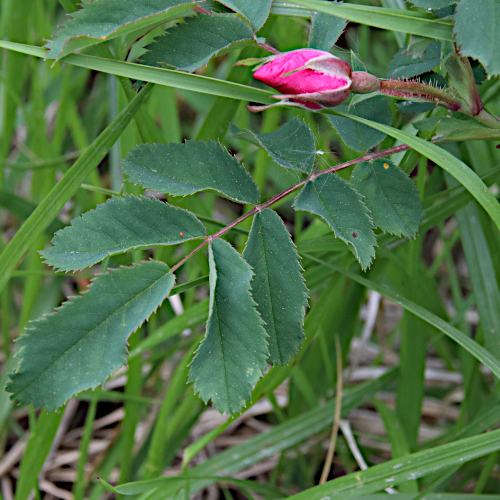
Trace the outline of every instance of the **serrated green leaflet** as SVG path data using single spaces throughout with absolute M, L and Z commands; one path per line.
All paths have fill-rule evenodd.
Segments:
M 216 0 L 220 3 L 243 16 L 250 21 L 255 31 L 259 30 L 264 24 L 269 16 L 272 4 L 272 0 Z
M 363 63 L 355 52 L 351 50 L 350 57 L 350 63 L 352 71 L 366 71 L 366 65 Z
M 124 160 L 122 164 L 124 172 L 129 176 L 129 181 L 150 189 L 168 193 L 177 196 L 184 196 L 205 190 L 213 190 L 234 201 L 251 204 L 256 204 L 259 199 L 258 187 L 245 169 L 219 142 L 211 141 L 188 141 L 184 143 L 154 144 L 142 144 L 132 150 Z
M 47 44 L 47 59 L 59 59 L 75 51 L 131 32 L 149 26 L 154 26 L 171 20 L 183 15 L 192 15 L 193 13 L 189 8 L 201 2 L 194 0 L 101 0 L 92 2 L 87 0 L 83 2 L 82 9 L 72 14 L 72 19 L 67 20 L 64 25 Z
M 429 46 L 432 42 L 432 39 L 427 38 L 414 35 L 411 35 L 406 48 L 403 47 L 403 52 L 410 56 L 414 59 L 419 58 L 421 61 L 424 57 L 425 52 Z
M 316 150 L 314 138 L 308 125 L 298 118 L 294 117 L 276 130 L 268 133 L 255 133 L 249 130 L 240 130 L 234 126 L 230 127 L 234 136 L 252 143 L 264 149 L 274 161 L 283 167 L 301 171 L 309 174 L 312 170 L 316 156 Z
M 268 349 L 263 322 L 255 307 L 255 303 L 250 293 L 251 288 L 250 284 L 253 274 L 249 265 L 230 244 L 217 238 L 209 245 L 210 285 L 210 307 L 205 338 L 201 343 L 192 362 L 189 375 L 189 382 L 194 382 L 194 389 L 205 402 L 211 400 L 215 407 L 222 413 L 234 414 L 240 410 L 250 398 L 251 391 L 267 367 Z
M 312 15 L 311 24 L 311 28 L 308 41 L 308 47 L 328 51 L 333 47 L 338 39 L 342 34 L 346 26 L 347 22 L 345 19 L 322 12 L 318 12 Z
M 500 59 L 498 56 L 498 48 L 500 45 L 500 0 L 461 0 L 456 10 L 454 18 L 455 22 L 454 27 L 457 43 L 461 46 L 460 51 L 462 56 L 469 56 L 479 60 L 486 69 L 490 76 L 496 75 L 500 75 Z
M 406 132 L 358 117 L 352 116 L 352 119 L 377 129 L 385 133 L 406 144 L 434 162 L 453 176 L 464 186 L 481 205 L 490 216 L 500 230 L 500 204 L 484 183 L 473 170 L 460 160 L 445 150 L 436 145 L 414 136 Z M 326 113 L 336 113 L 336 111 L 322 111 Z
M 369 162 L 363 162 L 356 165 L 351 176 L 351 182 L 359 193 L 364 197 L 363 201 L 371 213 L 371 217 L 375 225 L 384 231 L 397 235 L 402 235 L 408 237 L 415 237 L 423 215 L 422 206 L 417 187 L 407 174 L 387 159 L 380 159 Z
M 452 32 L 452 23 L 448 20 L 434 20 L 430 14 L 400 9 L 391 9 L 371 6 L 367 5 L 343 4 L 337 4 L 326 1 L 316 0 L 295 0 L 285 3 L 288 5 L 292 3 L 314 10 L 337 16 L 358 23 L 399 32 L 414 34 L 422 36 L 445 40 L 453 41 Z
M 434 41 L 424 50 L 422 59 L 419 58 L 407 53 L 408 47 L 406 46 L 398 51 L 390 63 L 386 76 L 388 78 L 392 78 L 396 79 L 401 77 L 410 78 L 421 74 L 431 70 L 435 67 L 440 64 L 441 48 L 441 43 L 438 41 Z
M 373 230 L 373 224 L 359 194 L 348 182 L 336 175 L 330 174 L 325 174 L 307 183 L 295 199 L 293 206 L 296 210 L 306 211 L 322 217 L 328 224 L 337 236 L 350 246 L 363 269 L 369 268 L 375 255 L 376 239 Z
M 296 249 L 287 230 L 278 214 L 272 210 L 266 209 L 255 215 L 243 255 L 245 259 L 254 269 L 255 275 L 252 281 L 252 294 L 257 304 L 257 309 L 266 325 L 270 356 L 268 361 L 272 364 L 283 365 L 288 363 L 291 358 L 296 355 L 304 337 L 303 324 L 305 309 L 307 305 L 307 292 L 302 275 L 302 270 Z
M 132 267 L 115 269 L 95 279 L 88 291 L 66 303 L 55 312 L 31 323 L 29 329 L 19 338 L 21 362 L 17 372 L 11 375 L 11 381 L 6 389 L 22 404 L 33 404 L 36 408 L 45 405 L 48 411 L 58 408 L 76 393 L 103 384 L 108 376 L 125 363 L 126 343 L 129 336 L 150 316 L 169 294 L 175 280 L 166 264 L 156 261 L 150 261 Z
M 240 48 L 245 44 L 253 43 L 253 32 L 249 24 L 236 15 L 228 14 L 214 14 L 208 15 L 202 15 L 192 18 L 186 19 L 185 23 L 179 24 L 167 31 L 165 35 L 159 37 L 145 48 L 149 51 L 140 58 L 144 64 L 152 66 L 165 65 L 188 71 L 193 71 L 208 63 L 211 57 L 226 50 Z
M 362 152 L 372 148 L 378 144 L 385 138 L 385 134 L 374 130 L 353 121 L 337 116 L 329 115 L 328 119 L 343 141 L 348 147 L 358 152 Z M 387 98 L 380 96 L 375 97 L 364 100 L 348 107 L 343 105 L 336 107 L 337 111 L 348 113 L 381 123 L 388 125 L 392 125 L 392 115 Z
M 114 197 L 92 210 L 73 220 L 70 226 L 56 233 L 52 241 L 53 247 L 41 252 L 47 264 L 59 270 L 65 271 L 82 269 L 101 261 L 107 256 L 133 249 L 149 247 L 155 245 L 173 245 L 188 240 L 205 236 L 206 232 L 202 223 L 188 211 L 172 206 L 155 199 L 128 197 L 124 198 Z

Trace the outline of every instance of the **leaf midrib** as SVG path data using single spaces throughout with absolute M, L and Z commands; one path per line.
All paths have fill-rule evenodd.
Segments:
M 54 363 L 61 359 L 65 354 L 74 349 L 77 345 L 94 332 L 113 316 L 118 314 L 126 307 L 138 297 L 142 297 L 144 293 L 149 293 L 152 287 L 159 283 L 163 279 L 173 275 L 169 271 L 147 288 L 139 294 L 134 295 L 132 299 L 125 303 L 117 309 L 110 315 L 101 321 L 69 347 L 63 351 L 46 366 L 43 370 L 38 373 L 36 378 L 32 380 L 29 384 L 25 385 L 25 388 L 18 393 L 25 393 L 28 388 L 30 388 L 37 379 L 44 374 L 52 367 Z M 75 303 L 75 300 L 84 300 L 85 295 L 89 293 L 91 288 L 81 295 L 76 297 L 74 301 L 69 303 Z M 47 321 L 56 314 L 55 312 L 50 315 L 43 318 L 43 321 Z M 172 287 L 175 281 L 175 276 L 172 285 Z M 24 368 L 21 364 L 20 369 Z M 146 317 L 143 322 L 147 319 Z

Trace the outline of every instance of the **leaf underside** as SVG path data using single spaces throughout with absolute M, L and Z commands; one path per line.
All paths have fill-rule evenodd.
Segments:
M 240 130 L 234 126 L 231 127 L 234 137 L 245 140 L 252 143 L 265 150 L 272 159 L 281 166 L 306 173 L 310 173 L 313 168 L 316 155 L 316 150 L 314 138 L 308 125 L 300 119 L 294 117 L 276 130 L 268 133 L 255 133 L 249 130 Z
M 227 150 L 217 141 L 188 141 L 184 143 L 154 144 L 142 144 L 133 149 L 123 161 L 122 166 L 124 171 L 129 177 L 129 181 L 147 188 L 177 196 L 184 196 L 206 190 L 213 190 L 234 201 L 251 204 L 256 204 L 259 199 L 258 187 L 252 178 L 236 158 L 231 156 Z
M 385 138 L 385 134 L 370 127 L 361 124 L 352 120 L 340 116 L 328 115 L 327 117 L 330 123 L 340 136 L 343 142 L 350 148 L 358 152 L 363 152 L 374 147 L 378 144 Z M 370 120 L 387 125 L 392 125 L 392 115 L 387 98 L 383 96 L 377 96 L 359 102 L 350 106 L 337 106 L 336 110 L 355 115 Z
M 249 265 L 230 244 L 217 238 L 209 247 L 210 285 L 210 308 L 205 337 L 198 348 L 190 367 L 189 382 L 194 382 L 194 390 L 206 403 L 211 399 L 214 406 L 222 413 L 233 414 L 240 411 L 250 397 L 251 391 L 267 367 L 268 349 L 263 323 L 250 292 L 251 288 L 250 283 L 253 273 Z
M 206 230 L 201 222 L 189 212 L 154 199 L 142 197 L 127 196 L 126 198 L 114 197 L 72 221 L 71 225 L 56 233 L 52 241 L 53 247 L 40 252 L 48 265 L 62 271 L 79 270 L 99 262 L 108 256 L 139 248 L 144 248 L 156 245 L 171 245 L 181 243 L 188 240 L 205 236 Z
M 480 61 L 487 71 L 490 76 L 500 75 L 500 59 L 498 55 L 498 48 L 500 45 L 500 0 L 461 0 L 457 7 L 454 18 L 454 32 L 462 55 L 472 57 Z
M 296 355 L 304 337 L 303 325 L 305 310 L 307 306 L 307 290 L 304 281 L 297 251 L 283 222 L 276 212 L 270 209 L 266 209 L 255 215 L 243 255 L 245 259 L 254 269 L 255 275 L 252 281 L 252 294 L 257 304 L 257 309 L 266 325 L 270 355 L 269 362 L 274 365 L 283 365 L 288 363 L 292 357 Z
M 414 237 L 417 232 L 423 215 L 421 202 L 418 189 L 409 176 L 388 159 L 380 159 L 369 162 L 359 163 L 354 169 L 351 176 L 351 182 L 359 193 L 364 197 L 363 201 L 371 213 L 371 217 L 375 225 L 381 229 L 395 235 L 402 235 L 408 237 Z
M 31 323 L 29 329 L 17 340 L 22 348 L 19 353 L 22 358 L 18 372 L 12 374 L 7 389 L 20 404 L 32 404 L 36 407 L 46 406 L 48 412 L 61 406 L 71 397 L 81 391 L 94 388 L 104 383 L 107 377 L 125 363 L 126 343 L 129 336 L 152 314 L 168 295 L 175 281 L 175 276 L 169 273 L 168 265 L 157 261 L 149 261 L 130 267 L 115 269 L 96 278 L 86 292 L 64 304 L 53 313 Z
M 328 14 L 321 12 L 317 12 L 311 16 L 311 27 L 308 42 L 308 47 L 326 51 L 330 51 L 342 34 L 347 24 L 347 20 Z
M 414 60 L 417 59 L 424 60 L 425 52 L 433 41 L 431 38 L 416 36 L 418 35 L 411 35 L 406 49 L 402 52 L 405 54 L 410 55 Z
M 369 268 L 375 255 L 376 240 L 371 219 L 359 193 L 345 180 L 336 175 L 326 174 L 320 176 L 313 181 L 308 181 L 296 198 L 293 205 L 296 210 L 306 211 L 321 217 L 327 222 L 337 237 L 341 239 L 348 244 L 364 270 Z
M 413 57 L 412 54 L 407 54 L 407 47 L 404 47 L 398 51 L 389 65 L 386 77 L 389 78 L 411 78 L 431 70 L 435 67 L 440 64 L 441 50 L 441 41 L 434 41 L 423 51 L 422 59 Z
M 243 16 L 251 23 L 255 31 L 259 30 L 264 24 L 269 16 L 272 4 L 272 0 L 216 0 L 220 3 Z
M 218 14 L 214 13 L 186 19 L 184 23 L 179 24 L 171 28 L 163 35 L 157 38 L 146 47 L 147 51 L 141 58 L 141 62 L 147 65 L 154 66 L 165 65 L 192 72 L 208 63 L 213 56 L 229 49 L 240 48 L 244 45 L 253 43 L 253 31 L 246 21 L 233 14 Z
M 145 27 L 174 19 L 180 15 L 193 14 L 185 10 L 201 2 L 196 0 L 104 0 L 94 1 L 87 0 L 81 3 L 83 8 L 71 14 L 71 18 L 66 21 L 63 26 L 46 45 L 47 51 L 46 59 L 59 59 L 80 49 L 103 42 Z

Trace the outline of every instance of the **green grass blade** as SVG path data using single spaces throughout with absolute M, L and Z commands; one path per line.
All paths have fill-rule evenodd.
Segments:
M 269 104 L 276 102 L 270 98 L 271 92 L 236 83 L 184 72 L 146 66 L 138 64 L 106 59 L 89 55 L 71 54 L 64 58 L 65 63 L 101 72 L 162 85 L 236 99 Z M 0 41 L 0 47 L 38 57 L 45 58 L 44 48 L 5 41 Z
M 453 41 L 451 20 L 439 19 L 435 20 L 424 14 L 407 10 L 390 9 L 363 5 L 339 4 L 318 0 L 292 0 L 292 3 L 305 7 L 309 9 L 333 15 L 354 22 L 388 30 L 407 33 L 442 40 Z
M 290 497 L 295 500 L 313 500 L 341 498 L 341 499 L 358 498 L 363 495 L 380 491 L 389 486 L 393 486 L 405 481 L 419 478 L 440 470 L 446 469 L 451 466 L 461 464 L 496 451 L 500 449 L 500 429 L 478 436 L 458 441 L 409 455 L 403 459 L 396 459 L 371 467 L 364 471 L 360 471 L 344 476 Z
M 383 402 L 375 399 L 374 402 L 376 408 L 382 419 L 391 447 L 391 452 L 392 458 L 396 458 L 403 457 L 411 453 L 408 442 L 406 438 L 405 432 L 396 414 Z M 409 481 L 401 484 L 400 483 L 399 490 L 401 492 L 418 493 L 418 483 L 415 481 Z M 420 412 L 417 413 L 420 417 Z
M 470 500 L 500 500 L 500 495 L 491 495 L 448 493 L 425 494 L 423 498 L 421 493 L 417 494 L 405 493 L 400 493 L 396 496 L 398 500 Z M 364 496 L 359 500 L 386 500 L 389 498 L 387 494 L 381 494 L 376 494 Z
M 148 451 L 148 455 L 144 465 L 144 473 L 142 477 L 143 480 L 149 480 L 161 475 L 164 464 L 165 451 L 169 442 L 172 438 L 172 422 L 176 413 L 176 409 L 181 403 L 187 389 L 186 385 L 188 376 L 189 364 L 192 359 L 193 353 L 198 344 L 194 343 L 184 356 L 177 366 L 170 381 L 161 406 L 155 426 L 152 432 L 151 444 Z
M 16 489 L 15 500 L 23 500 L 27 499 L 32 491 L 36 487 L 38 475 L 50 450 L 51 444 L 63 415 L 63 411 L 48 413 L 43 409 L 36 423 L 32 432 L 22 459 Z
M 139 93 L 107 127 L 66 173 L 37 207 L 8 244 L 0 255 L 0 290 L 4 287 L 19 261 L 36 239 L 56 217 L 64 205 L 75 193 L 83 182 L 102 160 L 145 100 L 152 87 L 150 86 Z
M 18 196 L 0 188 L 0 206 L 6 209 L 17 217 L 22 220 L 26 220 L 36 208 L 36 204 L 28 201 Z M 55 218 L 45 230 L 47 235 L 52 236 L 57 231 L 65 227 L 65 225 L 59 218 Z
M 334 111 L 323 111 L 328 114 L 339 114 L 377 129 L 406 144 L 438 165 L 458 180 L 472 195 L 483 207 L 490 216 L 500 230 L 500 204 L 477 174 L 464 163 L 445 150 L 436 145 L 401 130 L 355 116 Z
M 477 307 L 483 329 L 486 345 L 491 352 L 500 358 L 500 346 L 498 340 L 500 333 L 500 293 L 492 258 L 480 220 L 478 208 L 475 204 L 471 204 L 459 211 L 456 215 L 460 230 L 462 243 L 473 289 L 477 302 Z
M 500 377 L 500 362 L 490 353 L 483 347 L 462 332 L 434 314 L 410 300 L 397 293 L 386 285 L 378 283 L 358 275 L 341 267 L 317 258 L 309 254 L 303 254 L 303 256 L 341 273 L 353 280 L 368 288 L 378 292 L 436 328 L 456 342 L 492 371 L 498 377 Z
M 236 446 L 230 448 L 198 466 L 191 468 L 188 476 L 204 476 L 219 475 L 223 477 L 234 474 L 248 466 L 258 462 L 283 450 L 289 449 L 313 435 L 323 431 L 331 425 L 334 415 L 335 401 L 330 401 L 324 405 L 313 409 L 274 427 L 269 431 L 261 434 Z M 391 370 L 380 377 L 354 388 L 344 391 L 342 402 L 342 414 L 346 415 L 351 411 L 373 396 L 378 391 L 386 389 L 396 381 L 397 375 L 397 370 Z M 160 488 L 153 494 L 141 498 L 164 500 L 177 492 L 179 486 L 169 485 L 164 488 Z M 214 482 L 214 480 L 199 480 L 193 479 L 189 486 L 191 494 Z
M 231 485 L 250 490 L 260 494 L 267 498 L 277 499 L 286 497 L 285 494 L 271 487 L 252 480 L 246 480 L 230 478 L 222 478 L 218 476 L 207 476 L 203 477 L 197 476 L 198 477 L 188 479 L 181 477 L 162 477 L 154 480 L 142 481 L 124 484 L 113 487 L 107 483 L 102 485 L 107 491 L 124 495 L 135 495 L 157 489 L 166 484 L 174 484 L 180 487 L 184 486 L 189 487 L 189 482 L 194 479 L 199 480 L 207 480 L 215 483 Z

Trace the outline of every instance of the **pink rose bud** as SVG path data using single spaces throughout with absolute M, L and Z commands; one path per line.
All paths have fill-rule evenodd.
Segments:
M 300 49 L 267 58 L 268 61 L 255 71 L 254 78 L 266 84 L 282 93 L 273 97 L 279 99 L 287 99 L 302 104 L 311 109 L 319 109 L 323 107 L 336 106 L 344 101 L 349 97 L 351 89 L 351 69 L 348 63 L 327 52 L 314 49 Z

